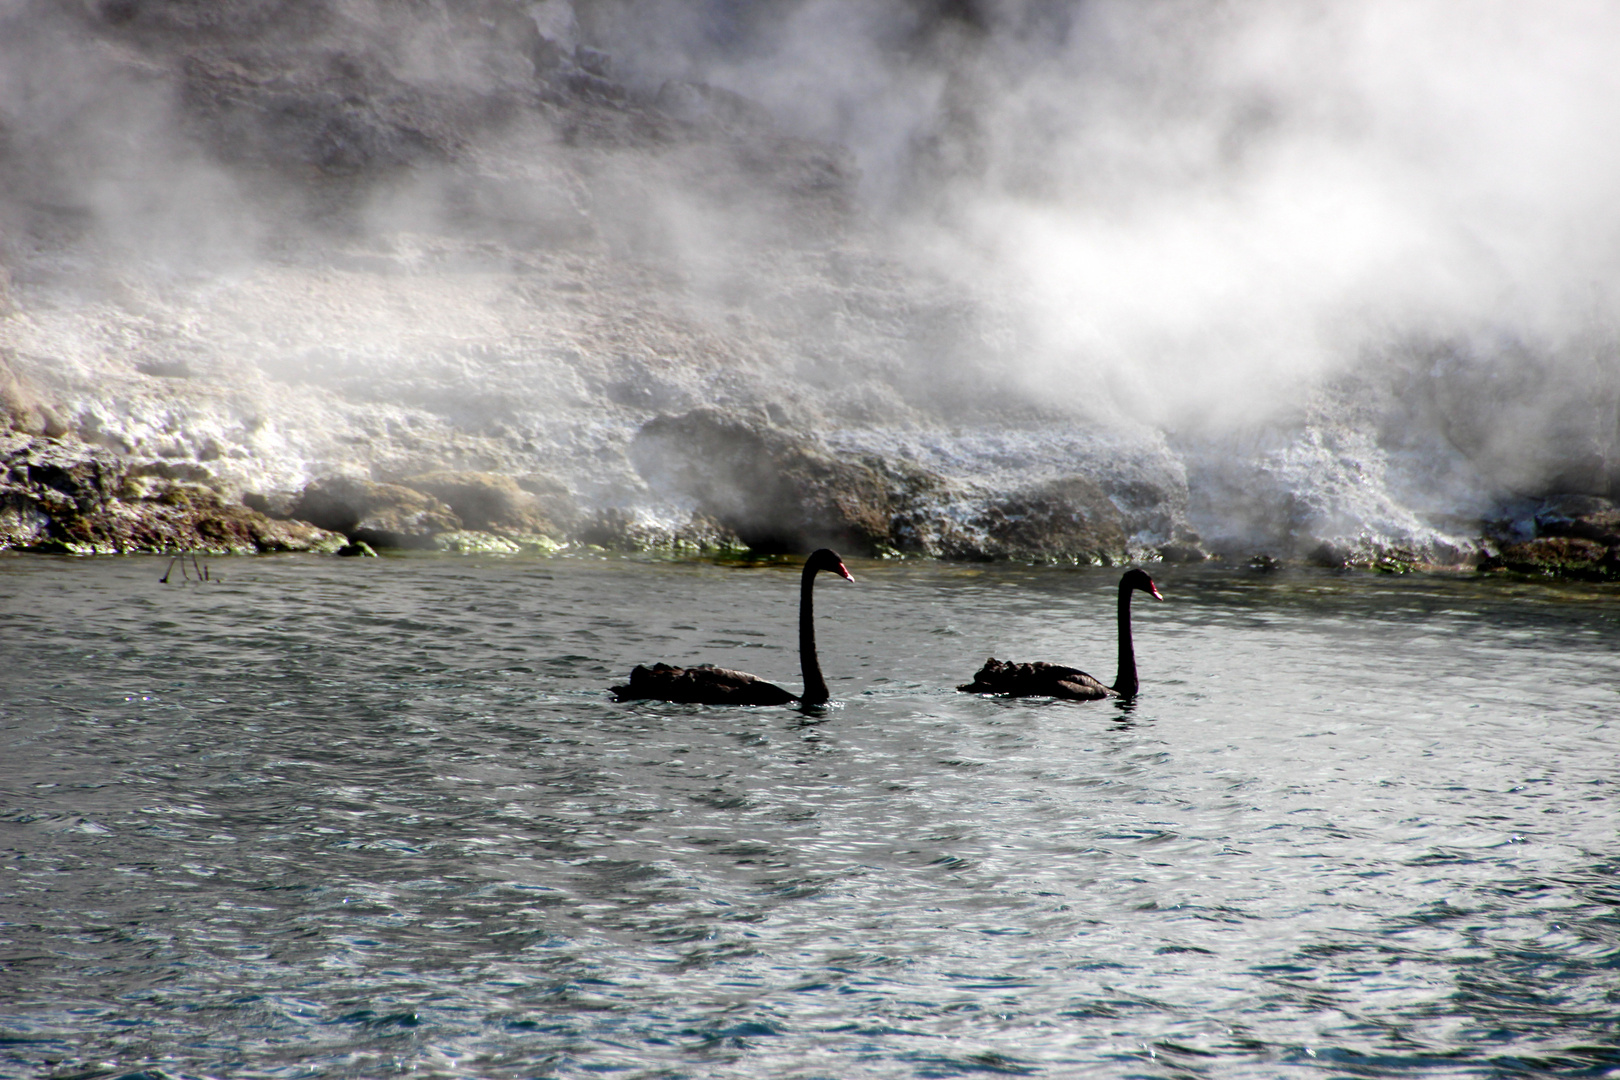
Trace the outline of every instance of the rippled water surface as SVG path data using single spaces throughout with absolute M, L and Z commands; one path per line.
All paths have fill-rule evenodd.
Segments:
M 1220 569 L 1156 569 L 1165 603 L 1138 597 L 1136 627 L 1143 691 L 1136 705 L 993 701 L 952 692 L 989 655 L 1068 661 L 1113 678 L 1113 571 L 852 563 L 856 584 L 822 578 L 818 593 L 824 667 L 838 703 L 823 712 L 612 703 L 604 689 L 639 661 L 720 662 L 795 686 L 796 568 L 611 559 L 269 558 L 215 561 L 208 583 L 160 582 L 164 560 L 0 557 L 0 1076 L 934 1077 L 1012 1075 L 1153 1077 L 1620 1075 L 1619 591 L 1430 578 Z

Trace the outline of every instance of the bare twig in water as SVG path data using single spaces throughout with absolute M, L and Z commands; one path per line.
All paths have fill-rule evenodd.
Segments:
M 172 575 L 172 571 L 177 563 L 182 571 L 182 580 L 189 583 L 192 579 L 191 573 L 188 569 L 186 560 L 189 554 L 191 569 L 196 570 L 196 581 L 200 583 L 214 580 L 206 563 L 201 563 L 194 552 L 183 552 L 172 557 L 160 581 L 163 584 L 168 584 Z

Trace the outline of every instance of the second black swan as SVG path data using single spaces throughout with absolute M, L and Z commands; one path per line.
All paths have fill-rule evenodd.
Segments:
M 814 636 L 812 585 L 817 572 L 826 571 L 854 581 L 838 554 L 826 548 L 813 552 L 806 561 L 802 574 L 799 629 L 801 666 L 804 683 L 803 695 L 797 695 L 748 673 L 706 665 L 682 668 L 660 663 L 651 666 L 639 665 L 632 670 L 628 683 L 611 688 L 616 700 L 659 700 L 683 703 L 726 705 L 776 705 L 798 702 L 807 705 L 824 704 L 831 698 L 819 665 Z
M 1045 696 L 1070 700 L 1095 700 L 1108 697 L 1133 698 L 1139 689 L 1132 636 L 1130 602 L 1132 592 L 1140 590 L 1159 600 L 1163 599 L 1149 575 L 1140 569 L 1126 571 L 1119 584 L 1118 603 L 1118 666 L 1115 683 L 1111 687 L 1079 669 L 1045 662 L 1017 663 L 991 659 L 975 674 L 975 682 L 957 687 L 962 692 L 1022 697 Z

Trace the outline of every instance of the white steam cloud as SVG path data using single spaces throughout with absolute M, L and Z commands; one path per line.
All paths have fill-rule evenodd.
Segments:
M 1508 338 L 1547 360 L 1615 324 L 1620 247 L 1620 9 L 1602 2 L 1361 3 L 1015 2 L 952 5 L 806 0 L 786 5 L 607 3 L 587 5 L 593 27 L 644 79 L 698 78 L 764 103 L 790 129 L 853 147 L 864 172 L 865 193 L 913 257 L 1011 303 L 1021 315 L 1022 378 L 1042 396 L 1106 396 L 1144 419 L 1176 425 L 1249 419 L 1367 356 L 1414 340 L 1471 342 L 1488 352 Z
M 321 473 L 356 468 L 382 478 L 445 465 L 510 473 L 555 471 L 586 499 L 624 507 L 647 491 L 622 451 L 646 417 L 712 403 L 820 430 L 852 452 L 874 447 L 994 485 L 1150 458 L 1183 504 L 1219 488 L 1274 534 L 1319 494 L 1316 535 L 1415 534 L 1444 513 L 1477 519 L 1512 494 L 1620 492 L 1620 7 L 1599 1 L 1049 0 L 372 0 L 0 0 L 0 260 L 27 316 L 0 322 L 0 358 L 47 385 L 81 431 L 133 453 L 207 453 L 236 483 L 286 491 Z M 51 290 L 100 275 L 117 280 L 82 304 Z M 1029 452 L 1000 436 L 1027 421 Z

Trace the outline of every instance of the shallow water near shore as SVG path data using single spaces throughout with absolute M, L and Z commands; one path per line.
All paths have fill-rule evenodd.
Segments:
M 0 557 L 0 1076 L 928 1077 L 1018 1075 L 1150 1077 L 1620 1075 L 1620 824 L 1615 716 L 1620 713 L 1620 590 L 1440 577 L 1153 567 L 1166 602 L 1135 602 L 1142 695 L 1133 705 L 1000 701 L 954 693 L 986 656 L 1071 662 L 1112 680 L 1114 570 L 853 562 L 855 584 L 822 578 L 817 591 L 822 660 L 837 703 L 822 712 L 611 703 L 605 689 L 638 662 L 718 662 L 796 687 L 797 567 L 611 558 L 246 558 L 211 562 L 209 582 L 159 582 L 168 560 Z

